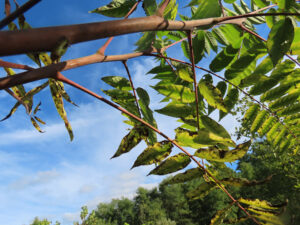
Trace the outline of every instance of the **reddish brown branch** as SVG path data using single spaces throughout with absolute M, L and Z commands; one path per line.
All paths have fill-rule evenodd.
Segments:
M 110 37 L 105 43 L 98 51 L 98 53 L 102 54 L 103 56 L 104 54 L 106 49 L 113 39 L 115 37 Z M 133 6 L 124 18 L 125 19 L 127 19 L 134 11 L 137 8 L 138 4 L 143 0 L 138 0 Z
M 11 63 L 11 62 L 4 61 L 0 59 L 0 67 L 12 68 L 17 69 L 30 70 L 32 70 L 35 69 L 29 66 L 15 63 Z
M 131 113 L 114 103 L 108 100 L 97 94 L 65 77 L 60 73 L 58 73 L 55 78 L 56 79 L 63 82 L 68 84 L 94 97 L 109 105 L 125 114 L 138 121 L 144 125 L 151 129 L 172 143 L 173 145 L 177 147 L 194 161 L 197 165 L 199 167 L 218 185 L 220 189 L 222 189 L 231 200 L 236 203 L 239 208 L 246 213 L 247 216 L 253 220 L 256 224 L 261 224 L 250 214 L 249 214 L 247 210 L 239 204 L 239 203 L 227 190 L 221 183 L 218 179 L 214 177 L 211 173 L 202 166 L 196 158 L 183 148 L 175 141 L 159 130 L 153 126 L 142 119 Z
M 7 25 L 19 16 L 21 15 L 30 9 L 42 0 L 29 0 L 29 1 L 20 7 L 18 8 L 12 13 L 7 16 L 2 20 L 0 22 L 0 29 L 1 29 Z
M 137 109 L 139 113 L 141 119 L 141 111 L 139 106 L 138 99 L 136 93 L 136 92 L 131 76 L 127 63 L 126 59 L 125 61 L 124 59 L 122 62 L 127 72 L 130 83 L 130 84 L 132 88 L 136 103 Z
M 164 12 L 170 1 L 171 0 L 164 0 L 164 1 L 157 11 L 156 14 L 157 16 L 162 17 L 163 17 Z
M 190 52 L 190 58 L 192 66 L 193 77 L 194 85 L 195 100 L 196 106 L 196 110 L 197 126 L 198 130 L 200 129 L 199 124 L 199 110 L 198 89 L 196 76 L 195 65 L 195 60 L 193 47 L 192 40 L 192 32 L 190 31 L 187 32 L 189 46 Z

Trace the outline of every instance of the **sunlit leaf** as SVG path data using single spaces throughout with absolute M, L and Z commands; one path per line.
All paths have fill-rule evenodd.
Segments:
M 126 15 L 136 2 L 136 0 L 112 0 L 108 5 L 102 6 L 94 10 L 90 11 L 90 13 L 97 13 L 101 14 L 105 16 L 112 17 L 119 17 L 117 18 L 123 17 Z
M 270 56 L 274 65 L 276 65 L 278 62 L 288 51 L 289 50 L 294 38 L 294 27 L 292 22 L 290 18 L 286 17 L 285 19 L 281 20 L 274 24 L 272 28 L 268 37 L 267 44 L 267 48 Z

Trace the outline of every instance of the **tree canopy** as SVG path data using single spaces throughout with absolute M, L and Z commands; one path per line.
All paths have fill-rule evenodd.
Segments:
M 0 61 L 0 65 L 5 69 L 7 76 L 0 77 L 0 88 L 17 101 L 3 121 L 12 116 L 19 107 L 24 107 L 32 124 L 39 132 L 43 132 L 41 125 L 46 123 L 38 116 L 42 104 L 34 102 L 34 97 L 45 89 L 49 90 L 58 113 L 62 119 L 71 140 L 75 137 L 64 106 L 65 101 L 75 105 L 63 86 L 66 84 L 84 92 L 120 111 L 130 129 L 111 158 L 119 157 L 129 152 L 141 142 L 145 142 L 147 147 L 132 164 L 132 168 L 145 165 L 157 165 L 148 175 L 165 175 L 185 169 L 167 181 L 167 185 L 197 181 L 196 186 L 185 187 L 186 197 L 192 200 L 202 199 L 212 191 L 217 190 L 228 198 L 219 206 L 208 211 L 210 224 L 246 221 L 253 224 L 284 224 L 286 220 L 295 221 L 295 217 L 288 219 L 282 217 L 288 204 L 299 204 L 294 200 L 289 203 L 285 200 L 293 197 L 283 191 L 281 197 L 277 195 L 274 199 L 266 193 L 260 196 L 254 194 L 262 190 L 257 185 L 263 184 L 269 180 L 257 180 L 256 174 L 275 173 L 272 180 L 276 179 L 280 183 L 287 178 L 289 189 L 300 189 L 299 166 L 300 105 L 299 46 L 299 27 L 300 6 L 296 0 L 257 0 L 247 1 L 223 0 L 193 0 L 184 4 L 175 0 L 158 1 L 154 0 L 113 0 L 107 5 L 103 5 L 90 12 L 102 14 L 112 19 L 103 22 L 40 28 L 32 28 L 26 20 L 23 13 L 39 1 L 29 1 L 25 6 L 18 7 L 14 13 L 10 13 L 10 1 L 6 0 L 5 5 L 6 18 L 0 23 L 11 31 L 0 31 L 0 56 L 25 54 L 36 64 L 35 68 L 13 62 Z M 161 223 L 168 224 L 176 223 L 189 224 L 193 216 L 184 204 L 177 215 L 158 209 L 166 207 L 181 207 L 175 204 L 178 199 L 171 193 L 165 194 L 174 201 L 162 203 L 155 190 L 149 193 L 140 188 L 134 205 L 130 200 L 116 201 L 102 207 L 99 213 L 100 217 L 107 222 L 120 224 L 124 222 L 141 224 L 158 219 Z M 112 88 L 102 91 L 110 100 L 73 81 L 61 74 L 65 71 L 96 63 L 103 63 L 121 60 L 128 76 L 107 76 L 100 79 Z M 144 76 L 150 76 L 158 82 L 150 87 L 163 97 L 158 108 L 152 108 L 150 94 L 144 88 L 135 86 L 127 61 L 141 56 L 157 59 L 157 65 Z M 114 36 L 137 33 L 141 34 L 134 52 L 118 55 L 105 55 L 106 49 Z M 72 59 L 64 59 L 70 45 L 102 38 L 109 38 L 106 43 L 93 54 Z M 155 118 L 158 113 L 176 119 L 180 125 L 175 130 L 175 137 L 170 137 L 160 130 Z M 223 119 L 230 114 L 241 120 L 237 129 L 238 139 L 232 136 L 221 124 Z M 241 172 L 238 176 L 229 169 L 231 163 L 243 158 L 238 168 Z M 127 18 L 133 14 L 137 7 L 142 7 L 145 17 Z M 43 83 L 29 90 L 23 84 L 43 79 Z M 177 48 L 183 54 L 182 58 L 169 54 L 170 47 Z M 110 207 L 123 209 L 116 213 L 118 218 L 112 218 Z M 182 7 L 187 7 L 189 13 L 181 14 Z M 185 221 L 179 222 L 184 215 L 189 215 Z M 26 72 L 16 73 L 14 69 L 22 69 Z M 233 190 L 237 187 L 243 190 L 237 193 Z M 202 64 L 206 60 L 210 62 L 206 65 Z M 218 200 L 213 198 L 211 205 Z M 243 187 L 252 187 L 244 191 Z M 152 199 L 149 203 L 148 194 Z M 86 216 L 82 216 L 83 223 Z

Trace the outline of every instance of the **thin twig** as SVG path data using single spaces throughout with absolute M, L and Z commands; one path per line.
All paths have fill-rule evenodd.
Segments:
M 226 15 L 226 13 L 223 6 L 222 1 L 223 0 L 219 0 L 219 4 L 221 8 L 222 12 L 222 16 L 225 17 Z
M 130 83 L 130 84 L 132 88 L 136 103 L 137 109 L 139 113 L 141 119 L 141 111 L 139 106 L 138 99 L 136 93 L 136 92 L 131 76 L 127 63 L 126 59 L 125 61 L 124 59 L 122 62 L 127 72 Z
M 199 110 L 198 89 L 196 76 L 195 65 L 195 59 L 193 47 L 192 40 L 192 32 L 190 31 L 187 32 L 189 46 L 190 52 L 190 58 L 192 66 L 193 77 L 194 85 L 195 100 L 196 106 L 196 110 L 197 126 L 198 130 L 200 129 L 199 125 L 200 121 L 199 116 Z
M 195 162 L 208 176 L 212 178 L 212 179 L 226 194 L 232 201 L 236 203 L 239 208 L 245 212 L 247 216 L 253 220 L 256 224 L 261 224 L 250 214 L 249 214 L 247 210 L 243 207 L 240 204 L 227 190 L 221 183 L 218 179 L 214 177 L 211 173 L 202 166 L 197 159 L 183 148 L 175 141 L 159 130 L 153 126 L 142 119 L 131 113 L 114 103 L 108 100 L 97 94 L 65 77 L 61 74 L 57 74 L 56 79 L 63 82 L 68 84 L 96 98 L 118 110 L 136 120 L 154 131 L 169 141 L 175 146 L 177 147 Z
M 5 0 L 5 14 L 7 17 L 10 13 L 11 7 L 9 0 Z
M 17 69 L 30 70 L 32 70 L 35 69 L 29 66 L 15 63 L 8 62 L 0 59 L 0 67 L 12 68 Z
M 7 25 L 19 16 L 21 15 L 30 9 L 35 5 L 41 1 L 42 0 L 29 0 L 28 2 L 23 5 L 19 8 L 17 9 L 12 13 L 7 16 L 7 17 L 0 21 L 0 29 L 1 29 Z
M 109 44 L 110 44 L 114 37 L 110 37 L 105 43 L 97 52 L 103 55 L 105 54 L 105 51 Z M 128 18 L 134 11 L 137 8 L 138 4 L 143 0 L 138 0 L 133 6 L 130 10 L 126 15 L 124 18 L 124 20 Z

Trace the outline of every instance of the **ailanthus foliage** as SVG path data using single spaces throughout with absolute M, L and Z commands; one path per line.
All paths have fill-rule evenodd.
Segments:
M 300 71 L 299 67 L 300 31 L 298 25 L 300 17 L 300 4 L 294 0 L 254 0 L 250 1 L 236 0 L 193 0 L 186 2 L 171 0 L 158 1 L 154 0 L 113 0 L 107 5 L 101 6 L 91 12 L 114 18 L 124 17 L 132 13 L 140 2 L 149 22 L 140 27 L 131 21 L 142 22 L 143 18 L 112 22 L 112 29 L 125 29 L 117 25 L 122 23 L 126 29 L 122 34 L 140 31 L 142 36 L 136 43 L 136 53 L 114 57 L 104 56 L 105 46 L 98 51 L 98 57 L 103 59 L 86 58 L 77 65 L 119 60 L 124 62 L 129 78 L 117 76 L 102 77 L 102 81 L 112 87 L 102 91 L 110 98 L 111 102 L 73 83 L 62 75 L 61 71 L 76 67 L 65 62 L 63 70 L 58 63 L 70 44 L 76 43 L 76 37 L 61 36 L 50 54 L 41 51 L 25 52 L 41 69 L 41 73 L 48 74 L 49 81 L 27 92 L 19 79 L 11 88 L 14 96 L 18 101 L 5 119 L 9 118 L 21 104 L 25 107 L 36 130 L 42 132 L 39 124 L 45 124 L 36 114 L 39 109 L 39 103 L 32 113 L 33 96 L 48 86 L 57 110 L 64 123 L 72 141 L 73 133 L 64 108 L 64 101 L 73 103 L 64 88 L 63 82 L 88 93 L 122 111 L 130 128 L 129 133 L 122 139 L 119 147 L 112 157 L 117 157 L 129 152 L 142 141 L 148 145 L 133 164 L 133 167 L 152 164 L 157 166 L 148 174 L 165 175 L 185 169 L 167 183 L 183 183 L 202 176 L 202 181 L 185 194 L 191 199 L 202 199 L 210 192 L 219 188 L 228 196 L 230 201 L 214 215 L 210 223 L 214 225 L 230 222 L 235 223 L 246 220 L 253 224 L 283 224 L 280 217 L 285 204 L 272 205 L 263 199 L 250 199 L 244 195 L 231 196 L 229 192 L 232 188 L 258 185 L 260 181 L 253 181 L 240 177 L 230 177 L 230 173 L 224 174 L 229 162 L 235 162 L 248 154 L 254 140 L 267 140 L 275 157 L 279 155 L 294 162 L 299 161 L 300 111 Z M 143 55 L 158 59 L 158 65 L 150 70 L 145 76 L 150 76 L 158 82 L 151 87 L 163 97 L 162 101 L 165 105 L 161 108 L 150 109 L 150 95 L 141 87 L 136 88 L 132 82 L 126 60 Z M 228 114 L 235 115 L 239 112 L 240 100 L 247 97 L 247 108 L 243 108 L 240 135 L 246 134 L 246 141 L 235 140 L 220 123 Z M 170 138 L 157 129 L 158 125 L 155 119 L 155 113 L 177 118 L 180 126 L 175 129 L 175 138 Z M 18 17 L 18 26 L 12 22 L 8 25 L 10 30 L 33 30 L 22 15 Z M 179 60 L 170 55 L 167 49 L 174 45 L 181 51 L 186 61 Z M 9 88 L 9 78 L 0 78 L 0 88 Z M 107 28 L 103 37 L 118 35 Z M 191 13 L 182 15 L 180 9 L 187 6 Z M 300 187 L 300 175 L 295 173 L 296 187 Z M 12 68 L 6 68 L 8 76 L 16 76 Z M 207 67 L 202 67 L 203 60 L 211 60 Z M 24 82 L 46 78 L 35 76 Z M 172 152 L 174 146 L 180 148 L 183 152 Z M 288 168 L 287 173 L 294 174 L 294 168 Z M 198 168 L 192 168 L 192 161 L 198 164 Z M 158 141 L 158 134 L 167 140 Z M 213 116 L 212 111 L 218 112 L 219 117 Z M 157 25 L 152 25 L 157 21 L 161 22 Z M 11 32 L 17 36 L 20 32 Z M 267 37 L 266 41 L 259 33 Z M 187 146 L 188 152 L 182 148 Z

